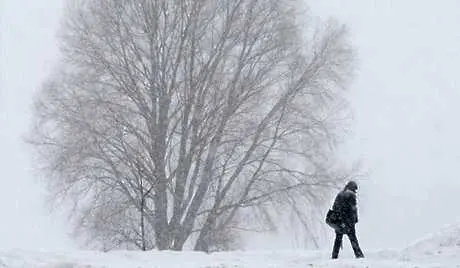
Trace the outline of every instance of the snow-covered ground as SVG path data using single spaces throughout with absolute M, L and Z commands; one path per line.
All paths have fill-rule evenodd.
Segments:
M 323 251 L 269 251 L 247 252 L 240 251 L 208 254 L 193 252 L 139 252 L 117 251 L 106 253 L 91 251 L 75 251 L 71 252 L 59 251 L 48 252 L 44 251 L 14 250 L 0 251 L 0 267 L 69 268 L 144 268 L 251 268 L 278 267 L 289 268 L 322 267 L 360 267 L 391 268 L 460 267 L 460 225 L 447 227 L 438 233 L 419 240 L 403 250 L 385 250 L 373 252 L 366 252 L 366 259 L 354 259 L 349 252 L 345 252 L 339 260 L 329 260 L 329 252 Z M 348 243 L 343 246 L 349 247 Z

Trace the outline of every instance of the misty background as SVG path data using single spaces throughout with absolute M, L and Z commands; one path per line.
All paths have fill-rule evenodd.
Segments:
M 357 227 L 363 249 L 403 247 L 419 238 L 436 231 L 444 225 L 460 222 L 457 205 L 460 201 L 460 180 L 458 172 L 460 160 L 460 108 L 459 71 L 460 53 L 460 2 L 453 0 L 434 1 L 358 0 L 353 1 L 327 0 L 308 0 L 312 15 L 324 18 L 332 16 L 349 26 L 359 57 L 359 69 L 349 94 L 355 118 L 354 133 L 339 150 L 346 164 L 360 159 L 369 176 L 360 183 L 359 196 L 360 222 Z M 50 72 L 59 56 L 56 32 L 63 5 L 62 0 L 35 1 L 31 0 L 0 0 L 0 181 L 0 248 L 73 248 L 73 244 L 67 236 L 69 231 L 64 218 L 49 215 L 44 202 L 44 186 L 38 182 L 32 168 L 30 152 L 23 139 L 30 125 L 30 107 L 33 95 Z M 278 247 L 283 249 L 294 246 L 289 240 L 281 244 L 278 239 L 270 248 Z

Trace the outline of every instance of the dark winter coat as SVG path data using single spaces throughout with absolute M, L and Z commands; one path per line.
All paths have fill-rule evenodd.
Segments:
M 340 216 L 341 222 L 345 224 L 348 228 L 352 226 L 358 222 L 357 204 L 356 197 L 356 193 L 348 188 L 346 188 L 338 194 L 334 202 L 333 206 L 333 210 L 338 212 Z

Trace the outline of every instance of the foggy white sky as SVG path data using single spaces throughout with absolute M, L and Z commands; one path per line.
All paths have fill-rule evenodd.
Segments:
M 460 222 L 460 216 L 456 204 L 460 204 L 460 180 L 458 171 L 460 160 L 460 92 L 459 88 L 460 38 L 460 2 L 453 0 L 432 1 L 428 0 L 309 0 L 313 14 L 323 17 L 333 15 L 350 26 L 360 59 L 360 70 L 350 93 L 356 117 L 355 137 L 343 148 L 344 156 L 349 160 L 361 158 L 366 168 L 372 171 L 368 181 L 362 183 L 360 191 L 360 220 L 358 230 L 363 248 L 401 247 L 427 233 L 435 231 L 445 224 Z M 58 55 L 55 33 L 62 3 L 58 0 L 0 0 L 0 76 L 0 247 L 43 247 L 48 248 L 69 247 L 70 243 L 65 235 L 65 229 L 56 219 L 46 215 L 41 200 L 43 191 L 33 179 L 28 153 L 22 141 L 30 119 L 29 109 L 32 93 L 37 90 L 43 78 L 49 73 Z
M 0 248 L 58 248 L 67 247 L 71 244 L 66 238 L 64 228 L 58 224 L 57 220 L 45 214 L 43 196 L 43 190 L 33 176 L 30 163 L 29 148 L 22 142 L 28 127 L 30 116 L 29 111 L 32 93 L 37 90 L 42 80 L 50 71 L 57 56 L 57 45 L 54 40 L 61 0 L 36 1 L 32 0 L 0 0 L 0 20 L 1 24 L 0 33 L 0 73 L 1 77 L 0 92 Z

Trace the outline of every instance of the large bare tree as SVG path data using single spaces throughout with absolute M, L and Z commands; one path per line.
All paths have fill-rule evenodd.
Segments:
M 354 67 L 353 49 L 348 42 L 345 27 L 332 23 L 318 24 L 301 11 L 301 0 L 82 0 L 69 3 L 60 34 L 62 61 L 37 94 L 32 141 L 38 150 L 47 181 L 56 197 L 72 201 L 74 208 L 72 214 L 78 229 L 86 232 L 93 241 L 106 249 L 124 247 L 170 249 L 181 250 L 186 242 L 191 243 L 195 250 L 209 251 L 210 247 L 229 236 L 231 230 L 245 227 L 240 211 L 252 208 L 261 221 L 267 221 L 267 208 L 291 208 L 303 221 L 306 215 L 303 209 L 313 207 L 327 188 L 338 180 L 332 166 L 336 138 L 342 128 L 340 119 L 344 114 L 343 93 Z

